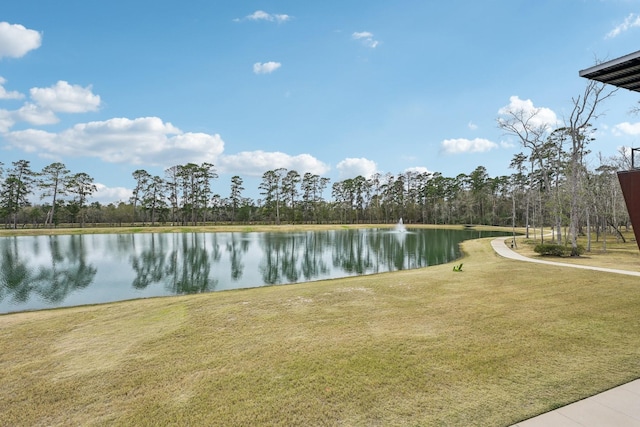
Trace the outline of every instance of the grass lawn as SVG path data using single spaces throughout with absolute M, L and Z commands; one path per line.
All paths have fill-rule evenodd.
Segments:
M 0 316 L 0 425 L 255 425 L 506 426 L 640 377 L 640 282 L 634 277 L 508 260 L 495 255 L 487 238 L 464 243 L 465 259 L 453 263 L 421 269 L 301 284 L 177 297 L 160 298 Z M 464 262 L 462 273 L 452 271 L 452 265 Z M 638 251 L 633 241 L 628 252 Z

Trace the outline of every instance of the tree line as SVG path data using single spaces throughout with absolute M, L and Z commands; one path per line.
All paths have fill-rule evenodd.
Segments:
M 602 85 L 591 81 L 583 94 L 573 99 L 573 109 L 563 126 L 553 128 L 537 119 L 540 110 L 513 110 L 504 112 L 498 120 L 499 128 L 518 139 L 525 150 L 515 155 L 509 165 L 513 174 L 491 178 L 483 166 L 454 177 L 447 177 L 438 172 L 377 173 L 370 177 L 359 176 L 330 184 L 330 178 L 280 168 L 264 172 L 259 188 L 260 200 L 243 197 L 243 178 L 232 176 L 228 194 L 213 193 L 212 182 L 218 178 L 214 165 L 209 163 L 177 165 L 166 169 L 163 176 L 153 176 L 142 168 L 131 173 L 135 183 L 131 200 L 105 205 L 89 201 L 96 190 L 93 178 L 86 173 L 71 173 L 61 162 L 52 163 L 38 172 L 31 171 L 29 160 L 20 160 L 3 170 L 0 164 L 0 216 L 6 227 L 33 226 L 52 227 L 60 224 L 149 225 L 165 224 L 188 225 L 219 223 L 394 223 L 402 217 L 405 223 L 442 224 L 481 224 L 526 227 L 527 234 L 552 232 L 552 240 L 568 242 L 575 248 L 577 235 L 595 229 L 597 239 L 603 232 L 612 231 L 621 239 L 620 227 L 629 226 L 629 220 L 615 171 L 629 168 L 630 161 L 625 150 L 610 158 L 592 154 L 587 148 L 596 133 L 591 124 L 597 116 L 596 107 L 615 92 L 605 92 Z M 41 203 L 31 203 L 37 192 Z
M 34 173 L 26 160 L 15 161 L 3 176 L 0 195 L 0 215 L 6 227 L 31 226 L 52 227 L 64 224 L 83 226 L 87 223 L 115 226 L 136 224 L 147 225 L 192 225 L 216 223 L 395 223 L 402 217 L 405 223 L 440 224 L 476 224 L 541 227 L 545 224 L 553 224 L 553 231 L 559 235 L 568 224 L 573 188 L 569 183 L 567 154 L 558 146 L 545 146 L 543 160 L 520 153 L 514 156 L 510 166 L 516 171 L 510 175 L 490 177 L 483 165 L 468 173 L 449 178 L 438 172 L 405 172 L 394 175 L 377 173 L 369 178 L 359 176 L 333 183 L 330 188 L 331 199 L 324 198 L 331 179 L 308 173 L 301 175 L 295 170 L 277 169 L 264 172 L 259 188 L 262 199 L 243 198 L 243 178 L 232 176 L 227 198 L 213 192 L 211 183 L 218 177 L 213 165 L 208 163 L 179 165 L 166 169 L 164 177 L 154 176 L 141 168 L 131 173 L 135 183 L 130 200 L 104 205 L 89 200 L 96 191 L 93 178 L 85 173 L 70 173 L 63 163 L 53 163 Z M 584 168 L 578 191 L 580 198 L 581 226 L 591 221 L 600 230 L 628 225 L 628 218 L 615 172 L 627 162 L 624 153 L 612 158 L 598 157 L 599 163 L 595 169 Z M 42 203 L 32 203 L 38 190 Z
M 0 189 L 0 214 L 4 220 L 6 226 L 10 225 L 16 229 L 20 221 L 24 224 L 31 220 L 36 225 L 41 222 L 46 226 L 57 223 L 56 209 L 64 208 L 68 222 L 84 224 L 85 218 L 85 209 L 89 199 L 97 190 L 94 180 L 89 174 L 82 172 L 71 174 L 64 164 L 57 162 L 50 164 L 38 172 L 32 171 L 29 160 L 20 160 L 12 163 L 12 167 L 4 171 L 2 162 L 0 165 L 0 174 L 2 178 Z M 42 198 L 50 198 L 50 204 L 39 206 L 34 210 L 27 209 L 32 205 L 30 200 L 38 189 Z M 69 200 L 63 201 L 63 196 L 68 196 Z

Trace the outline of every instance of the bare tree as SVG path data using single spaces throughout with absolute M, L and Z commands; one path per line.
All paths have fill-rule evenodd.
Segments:
M 529 149 L 531 152 L 529 157 L 532 164 L 537 164 L 540 169 L 540 174 L 545 188 L 550 188 L 548 171 L 545 166 L 543 155 L 543 150 L 554 125 L 549 117 L 543 117 L 543 110 L 540 108 L 530 108 L 523 106 L 513 108 L 507 107 L 500 110 L 501 117 L 498 118 L 498 127 L 508 134 L 517 137 L 523 146 Z M 530 215 L 530 200 L 527 196 L 527 207 L 525 213 L 526 236 L 529 237 Z M 533 189 L 533 167 L 529 174 L 530 180 L 529 190 Z M 540 217 L 541 237 L 543 234 L 543 223 L 544 219 L 543 212 L 540 212 Z M 542 207 L 542 202 L 538 204 Z
M 570 206 L 570 214 L 569 233 L 572 249 L 572 256 L 579 255 L 577 244 L 580 194 L 579 189 L 581 175 L 584 169 L 583 160 L 586 145 L 592 140 L 592 124 L 599 116 L 597 110 L 602 102 L 614 95 L 617 89 L 607 90 L 604 84 L 591 80 L 587 84 L 583 93 L 577 97 L 572 98 L 573 107 L 569 116 L 565 121 L 565 126 L 569 139 L 570 146 L 569 155 L 569 184 L 571 201 Z

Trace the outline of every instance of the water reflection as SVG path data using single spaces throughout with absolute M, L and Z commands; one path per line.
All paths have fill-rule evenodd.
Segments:
M 423 267 L 447 262 L 459 256 L 458 244 L 463 240 L 501 234 L 468 230 L 411 230 L 404 232 L 373 229 L 340 230 L 296 233 L 216 233 L 132 234 L 19 237 L 0 238 L 0 312 L 5 312 L 105 302 L 153 296 L 189 294 L 219 290 L 281 284 Z
M 165 273 L 167 254 L 167 249 L 163 239 L 158 235 L 152 234 L 149 240 L 147 248 L 142 248 L 139 253 L 135 253 L 135 241 L 132 242 L 134 251 L 130 258 L 130 262 L 132 269 L 135 274 L 132 284 L 134 288 L 139 290 L 147 288 L 149 285 L 161 282 Z
M 85 240 L 80 236 L 71 236 L 70 243 L 67 248 L 61 248 L 58 240 L 53 236 L 47 236 L 51 262 L 50 266 L 40 266 L 35 278 L 36 288 L 43 299 L 48 302 L 55 303 L 63 301 L 68 294 L 75 290 L 85 288 L 91 284 L 97 272 L 96 267 L 86 261 L 86 253 Z
M 197 293 L 214 290 L 219 280 L 210 277 L 211 266 L 216 265 L 220 258 L 220 252 L 218 242 L 207 242 L 207 237 L 213 236 L 209 234 L 191 234 L 174 234 L 178 241 L 173 243 L 174 249 L 169 252 L 169 260 L 165 272 L 164 282 L 168 290 L 177 295 Z
M 226 244 L 226 250 L 229 255 L 231 270 L 231 279 L 235 281 L 242 279 L 244 265 L 243 260 L 243 254 L 247 252 L 249 247 L 249 243 L 248 239 L 242 237 L 242 235 L 238 233 L 232 233 Z
M 211 267 L 219 262 L 221 257 L 220 246 L 217 242 L 216 234 L 206 234 L 186 233 L 184 234 L 166 234 L 136 235 L 130 249 L 133 253 L 130 257 L 130 262 L 134 277 L 132 283 L 132 287 L 138 290 L 143 290 L 153 284 L 163 284 L 168 292 L 175 295 L 205 292 L 214 290 L 219 281 L 211 276 Z
M 97 268 L 86 261 L 86 251 L 84 240 L 81 236 L 68 236 L 68 245 L 61 246 L 57 236 L 44 236 L 37 238 L 14 238 L 0 239 L 0 251 L 2 255 L 0 266 L 0 302 L 7 300 L 12 304 L 18 306 L 28 301 L 31 297 L 36 296 L 46 303 L 54 305 L 64 300 L 68 294 L 76 290 L 88 287 L 92 282 L 97 272 Z M 38 259 L 44 259 L 43 263 L 33 263 Z

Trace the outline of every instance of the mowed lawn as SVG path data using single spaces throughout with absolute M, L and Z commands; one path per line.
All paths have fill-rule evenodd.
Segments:
M 365 426 L 505 426 L 640 377 L 640 279 L 633 277 L 508 260 L 495 255 L 488 238 L 464 243 L 465 258 L 454 263 L 424 269 L 293 285 L 145 300 L 0 316 L 0 426 L 74 425 Z M 452 272 L 452 265 L 464 262 L 462 272 Z

